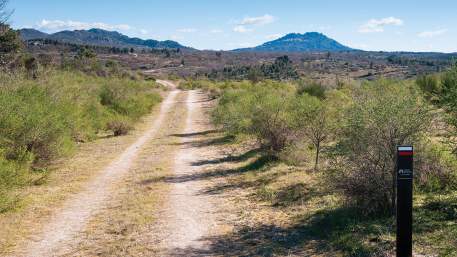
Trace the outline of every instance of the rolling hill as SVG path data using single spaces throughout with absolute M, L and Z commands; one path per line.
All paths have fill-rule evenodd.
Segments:
M 335 40 L 328 37 L 323 34 L 316 32 L 310 32 L 302 34 L 296 33 L 291 33 L 276 40 L 270 41 L 258 46 L 249 48 L 236 49 L 232 51 L 241 52 L 334 52 L 349 51 L 356 50 L 349 47 L 345 46 L 341 44 Z
M 80 30 L 68 31 L 61 31 L 53 34 L 49 34 L 33 29 L 20 29 L 20 33 L 23 40 L 44 39 L 49 39 L 63 42 L 88 45 L 119 47 L 123 48 L 123 47 L 156 48 L 177 48 L 190 49 L 190 48 L 182 45 L 177 42 L 169 40 L 161 41 L 151 39 L 145 40 L 138 38 L 132 38 L 115 31 L 108 31 L 101 29 Z

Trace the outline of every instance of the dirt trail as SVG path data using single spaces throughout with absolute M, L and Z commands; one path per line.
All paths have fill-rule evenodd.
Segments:
M 175 250 L 190 248 L 205 248 L 205 243 L 203 238 L 209 236 L 215 227 L 215 223 L 213 215 L 214 211 L 214 206 L 211 201 L 210 196 L 198 194 L 202 187 L 201 181 L 187 181 L 181 178 L 188 176 L 196 175 L 198 167 L 193 166 L 192 163 L 198 160 L 201 149 L 192 145 L 193 138 L 187 136 L 198 134 L 204 130 L 198 116 L 201 115 L 201 100 L 198 96 L 196 91 L 189 91 L 186 103 L 188 112 L 187 115 L 185 128 L 183 132 L 182 147 L 175 157 L 174 173 L 176 180 L 171 191 L 165 220 L 168 232 L 163 242 L 163 246 L 170 255 Z
M 166 99 L 162 102 L 159 114 L 150 127 L 136 142 L 129 147 L 112 163 L 101 172 L 100 175 L 90 182 L 85 189 L 67 201 L 65 205 L 54 215 L 50 223 L 46 225 L 42 234 L 28 242 L 26 248 L 21 256 L 54 256 L 58 250 L 73 246 L 77 240 L 75 237 L 84 229 L 87 222 L 93 215 L 105 205 L 114 189 L 112 185 L 121 179 L 128 172 L 138 153 L 145 143 L 152 139 L 155 135 L 167 113 L 175 104 L 174 100 L 179 91 L 174 90 L 170 92 Z
M 179 147 L 174 156 L 174 162 L 171 173 L 162 180 L 169 185 L 169 191 L 162 207 L 156 211 L 156 223 L 151 230 L 155 252 L 154 256 L 222 256 L 214 251 L 214 239 L 233 230 L 230 220 L 238 215 L 224 194 L 213 194 L 210 190 L 226 179 L 222 174 L 223 170 L 216 160 L 222 157 L 217 141 L 221 139 L 221 135 L 215 131 L 209 120 L 207 111 L 212 108 L 213 103 L 202 91 L 190 90 L 186 100 L 187 111 L 184 128 L 181 133 L 175 136 L 180 138 Z

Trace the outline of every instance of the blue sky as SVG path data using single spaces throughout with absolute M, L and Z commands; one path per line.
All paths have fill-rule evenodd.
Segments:
M 250 46 L 254 46 L 292 32 L 304 33 L 310 31 L 321 32 L 348 46 L 365 50 L 406 51 L 428 51 L 457 52 L 457 1 L 449 0 L 380 0 L 376 1 L 348 0 L 321 0 L 317 1 L 299 0 L 186 0 L 181 1 L 131 0 L 127 1 L 115 0 L 41 0 L 37 1 L 23 0 L 10 0 L 10 8 L 16 10 L 10 21 L 15 28 L 32 27 L 48 32 L 70 29 L 83 29 L 93 27 L 99 27 L 111 30 L 116 30 L 126 35 L 163 40 L 170 39 L 200 49 L 231 49 Z

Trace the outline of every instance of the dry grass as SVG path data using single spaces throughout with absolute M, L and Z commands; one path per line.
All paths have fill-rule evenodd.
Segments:
M 226 245 L 229 254 L 244 256 L 327 256 L 338 256 L 342 254 L 332 249 L 323 247 L 324 241 L 317 238 L 308 237 L 302 228 L 303 219 L 337 204 L 339 199 L 334 195 L 326 190 L 324 186 L 318 183 L 318 174 L 313 174 L 310 167 L 299 167 L 286 165 L 276 160 L 265 157 L 257 153 L 253 154 L 252 145 L 246 148 L 236 143 L 229 154 L 233 159 L 224 165 L 232 171 L 225 184 L 221 184 L 213 190 L 226 195 L 236 204 L 239 211 L 238 219 L 233 222 L 235 228 L 233 232 L 215 240 L 215 245 Z

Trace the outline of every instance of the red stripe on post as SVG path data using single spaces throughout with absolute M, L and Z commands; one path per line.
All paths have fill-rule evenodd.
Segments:
M 412 156 L 413 154 L 413 152 L 411 151 L 400 151 L 398 152 L 399 156 Z

